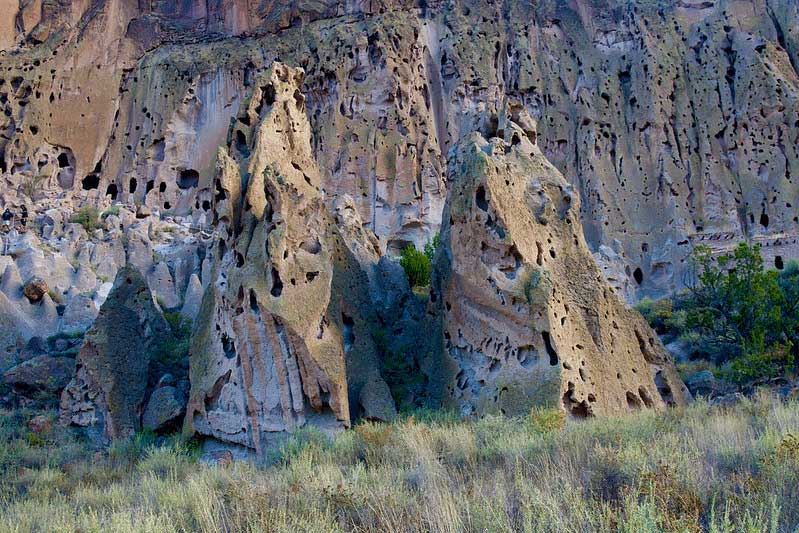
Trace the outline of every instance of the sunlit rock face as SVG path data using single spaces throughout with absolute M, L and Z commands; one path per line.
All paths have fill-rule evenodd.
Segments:
M 380 376 L 378 355 L 371 336 L 373 325 L 368 275 L 363 268 L 379 258 L 378 241 L 355 226 L 355 233 L 344 234 L 349 224 L 327 209 L 320 188 L 321 180 L 310 147 L 310 128 L 301 91 L 304 72 L 277 63 L 257 80 L 257 90 L 241 109 L 227 148 L 220 149 L 214 214 L 219 240 L 214 250 L 217 266 L 199 312 L 190 356 L 192 392 L 186 421 L 190 430 L 260 452 L 278 436 L 308 423 L 331 430 L 349 426 L 362 410 L 374 413 L 376 404 L 387 405 L 390 417 L 395 408 L 387 385 Z
M 508 101 L 502 115 L 488 117 L 486 131 L 472 133 L 458 143 L 449 162 L 451 188 L 444 214 L 442 248 L 438 254 L 432 294 L 442 325 L 444 346 L 442 359 L 429 365 L 433 383 L 439 384 L 442 403 L 467 414 L 503 413 L 521 417 L 535 407 L 561 407 L 572 416 L 615 415 L 646 407 L 661 410 L 668 405 L 685 403 L 689 396 L 663 346 L 641 316 L 625 307 L 599 270 L 584 240 L 579 219 L 579 200 L 573 188 L 537 148 L 535 124 L 518 102 Z
M 0 21 L 0 42 L 7 50 L 2 59 L 2 158 L 6 182 L 17 185 L 34 180 L 39 188 L 146 204 L 159 212 L 189 217 L 195 225 L 209 224 L 218 146 L 226 142 L 229 124 L 242 102 L 256 90 L 254 80 L 276 59 L 307 71 L 303 89 L 312 133 L 312 146 L 327 204 L 349 195 L 364 225 L 379 237 L 381 250 L 397 251 L 409 242 L 423 244 L 439 230 L 446 191 L 446 153 L 461 136 L 474 131 L 483 112 L 513 96 L 538 120 L 541 152 L 564 174 L 582 200 L 580 213 L 586 239 L 608 279 L 628 300 L 670 292 L 682 284 L 686 258 L 696 241 L 724 249 L 743 239 L 763 243 L 767 260 L 778 263 L 799 256 L 796 246 L 797 104 L 797 5 L 775 0 L 688 2 L 427 2 L 423 8 L 413 2 L 252 2 L 225 0 L 210 2 L 105 2 L 11 2 Z

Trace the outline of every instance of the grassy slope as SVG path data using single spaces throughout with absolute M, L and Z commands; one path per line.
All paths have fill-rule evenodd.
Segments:
M 60 429 L 42 437 L 30 435 L 23 425 L 31 413 L 0 413 L 0 531 L 324 531 L 345 530 L 384 531 L 697 531 L 792 531 L 799 527 L 799 438 L 799 403 L 781 404 L 764 397 L 723 412 L 701 402 L 661 417 L 646 412 L 621 420 L 591 420 L 559 429 L 558 418 L 492 419 L 464 423 L 438 414 L 421 413 L 390 425 L 365 424 L 330 441 L 311 431 L 302 431 L 266 466 L 237 463 L 227 468 L 200 465 L 191 446 L 176 440 L 160 447 L 148 446 L 143 438 L 114 447 L 109 455 L 87 453 L 82 442 Z

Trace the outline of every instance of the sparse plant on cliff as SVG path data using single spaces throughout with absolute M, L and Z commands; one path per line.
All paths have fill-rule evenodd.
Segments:
M 42 186 L 48 178 L 46 175 L 37 175 L 25 180 L 22 184 L 21 187 L 23 193 L 30 198 L 33 199 L 36 194 L 42 190 Z
M 100 214 L 97 208 L 90 206 L 84 206 L 74 213 L 69 222 L 80 224 L 87 232 L 91 232 L 103 226 L 103 224 L 100 219 Z
M 401 252 L 400 264 L 403 268 L 407 278 L 411 287 L 424 287 L 429 285 L 430 279 L 431 262 L 427 255 L 419 250 L 411 243 Z

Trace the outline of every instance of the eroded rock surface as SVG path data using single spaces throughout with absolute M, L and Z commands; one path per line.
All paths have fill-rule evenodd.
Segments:
M 115 280 L 113 290 L 101 308 L 96 320 L 86 335 L 76 361 L 75 374 L 61 396 L 60 423 L 89 428 L 96 437 L 104 441 L 128 437 L 141 428 L 141 419 L 147 392 L 154 380 L 152 369 L 159 346 L 172 338 L 172 333 L 156 303 L 144 277 L 133 267 L 121 268 Z
M 535 125 L 521 104 L 508 101 L 505 114 L 487 119 L 487 139 L 477 132 L 458 143 L 450 162 L 450 192 L 445 212 L 434 294 L 443 325 L 444 359 L 429 368 L 442 389 L 443 404 L 458 407 L 464 414 L 492 412 L 524 416 L 533 406 L 562 407 L 573 416 L 610 415 L 646 407 L 661 410 L 668 404 L 683 403 L 689 396 L 663 346 L 639 314 L 626 308 L 599 270 L 585 242 L 579 218 L 579 198 L 574 189 L 537 148 Z
M 191 431 L 242 445 L 261 453 L 275 436 L 308 423 L 327 429 L 348 426 L 358 414 L 360 394 L 365 383 L 381 379 L 376 351 L 370 333 L 369 281 L 349 243 L 324 203 L 319 172 L 310 147 L 310 130 L 302 87 L 304 72 L 277 63 L 256 81 L 252 98 L 243 104 L 227 147 L 220 149 L 215 201 L 213 209 L 219 240 L 213 248 L 216 262 L 213 281 L 204 295 L 191 348 L 191 393 L 186 422 Z M 393 402 L 384 383 L 382 388 L 371 385 L 371 400 Z M 379 257 L 376 243 L 363 238 L 357 251 Z
M 26 2 L 3 11 L 0 41 L 7 48 L 0 92 L 0 148 L 7 189 L 67 191 L 94 202 L 109 198 L 141 205 L 141 213 L 156 211 L 187 218 L 200 227 L 211 224 L 218 145 L 226 143 L 229 121 L 257 87 L 256 80 L 276 59 L 306 69 L 306 103 L 312 127 L 312 144 L 327 202 L 349 195 L 364 225 L 379 237 L 381 249 L 395 251 L 412 241 L 420 246 L 437 232 L 446 195 L 446 153 L 461 136 L 475 130 L 484 111 L 500 104 L 508 95 L 520 101 L 539 124 L 539 147 L 580 194 L 584 233 L 606 276 L 630 302 L 645 294 L 661 295 L 680 287 L 692 244 L 702 241 L 722 250 L 743 239 L 762 243 L 766 257 L 777 266 L 799 255 L 795 176 L 799 175 L 797 96 L 799 92 L 799 17 L 795 1 L 763 0 L 688 2 L 600 0 L 487 2 L 474 0 L 415 2 L 251 2 L 220 0 L 203 5 L 177 2 L 137 3 L 107 0 L 89 3 Z

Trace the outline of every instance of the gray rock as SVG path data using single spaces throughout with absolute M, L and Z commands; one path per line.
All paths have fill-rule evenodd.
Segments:
M 735 406 L 746 398 L 742 393 L 738 392 L 734 392 L 734 393 L 722 395 L 714 398 L 710 401 L 710 405 L 721 408 L 729 408 Z
M 182 416 L 185 411 L 186 399 L 175 386 L 161 386 L 155 389 L 149 398 L 142 417 L 142 427 L 158 432 L 167 429 L 175 424 Z
M 30 360 L 47 353 L 47 346 L 45 340 L 38 336 L 35 336 L 29 339 L 24 348 L 20 351 L 19 360 L 22 362 Z
M 719 390 L 719 384 L 714 375 L 709 370 L 702 370 L 704 371 L 697 372 L 686 378 L 685 383 L 691 393 L 695 396 L 710 396 Z
M 377 376 L 373 376 L 370 380 L 365 383 L 361 390 L 359 400 L 362 411 L 361 416 L 366 419 L 389 422 L 395 419 L 397 415 L 396 407 L 388 386 L 383 379 Z
M 149 273 L 147 277 L 150 288 L 162 304 L 167 309 L 172 309 L 181 304 L 176 294 L 174 280 L 167 264 L 163 262 L 158 262 Z
M 187 287 L 181 314 L 185 320 L 192 322 L 195 320 L 199 311 L 204 291 L 202 284 L 196 274 L 192 274 Z
M 119 271 L 111 293 L 101 309 L 97 319 L 86 334 L 84 343 L 78 355 L 75 374 L 61 396 L 60 419 L 62 424 L 89 427 L 91 434 L 100 434 L 102 442 L 128 437 L 141 428 L 141 417 L 151 376 L 151 362 L 160 344 L 172 338 L 171 330 L 156 305 L 143 276 L 134 267 L 125 267 Z
M 24 395 L 33 392 L 41 391 L 54 394 L 60 392 L 69 382 L 75 367 L 75 360 L 64 357 L 53 357 L 46 355 L 41 355 L 18 365 L 6 371 L 4 377 L 5 383 L 13 388 L 18 393 Z
M 61 330 L 65 332 L 86 331 L 94 322 L 98 314 L 98 309 L 92 299 L 85 295 L 76 295 L 70 299 L 65 308 L 62 319 Z

